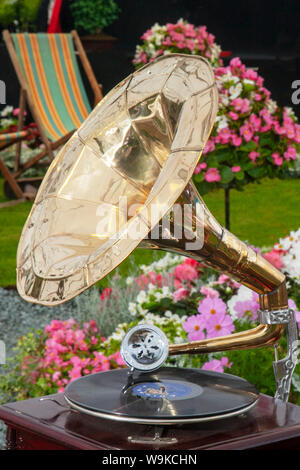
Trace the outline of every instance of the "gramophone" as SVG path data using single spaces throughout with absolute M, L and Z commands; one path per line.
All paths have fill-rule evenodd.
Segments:
M 150 325 L 141 324 L 129 331 L 123 341 L 121 352 L 129 368 L 88 375 L 71 382 L 65 390 L 65 400 L 77 410 L 103 418 L 140 423 L 171 424 L 215 420 L 243 413 L 255 406 L 259 395 L 255 387 L 242 378 L 206 371 L 162 366 L 168 355 L 211 353 L 221 351 L 276 346 L 285 329 L 287 334 L 287 357 L 273 362 L 277 387 L 276 398 L 287 401 L 297 354 L 297 333 L 294 313 L 288 307 L 285 276 L 252 249 L 220 225 L 206 207 L 191 179 L 192 175 L 212 129 L 217 114 L 218 96 L 213 71 L 206 60 L 198 56 L 170 54 L 154 60 L 119 83 L 96 107 L 55 158 L 45 176 L 21 236 L 17 258 L 17 284 L 20 295 L 27 301 L 52 306 L 71 299 L 104 277 L 117 266 L 138 246 L 165 250 L 193 258 L 205 265 L 227 274 L 259 294 L 259 326 L 232 335 L 179 344 L 169 345 L 162 331 Z

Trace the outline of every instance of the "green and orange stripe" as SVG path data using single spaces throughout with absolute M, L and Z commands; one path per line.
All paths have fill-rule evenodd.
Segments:
M 34 101 L 49 140 L 56 140 L 79 127 L 91 110 L 78 67 L 72 39 L 69 34 L 47 34 L 43 33 L 33 34 L 24 33 L 12 35 L 16 51 L 18 57 Z

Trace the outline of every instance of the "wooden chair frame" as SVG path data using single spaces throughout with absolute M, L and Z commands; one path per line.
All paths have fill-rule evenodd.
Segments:
M 22 130 L 24 121 L 24 113 L 27 103 L 34 121 L 40 134 L 42 140 L 45 145 L 44 149 L 23 165 L 21 165 L 21 142 L 16 143 L 16 156 L 14 170 L 10 175 L 10 183 L 12 178 L 16 181 L 23 172 L 34 165 L 48 154 L 50 162 L 54 157 L 53 150 L 66 143 L 76 129 L 73 130 L 56 141 L 51 141 L 47 136 L 38 113 L 30 90 L 28 86 L 18 58 L 15 49 L 11 35 L 8 30 L 3 30 L 3 37 L 9 54 L 20 84 L 20 90 L 19 107 L 20 109 L 18 121 L 18 131 Z M 94 106 L 103 98 L 102 89 L 102 85 L 98 83 L 81 42 L 77 32 L 74 30 L 70 33 L 74 43 L 75 53 L 79 56 L 82 66 L 87 77 L 94 95 Z M 3 174 L 3 164 L 1 169 Z

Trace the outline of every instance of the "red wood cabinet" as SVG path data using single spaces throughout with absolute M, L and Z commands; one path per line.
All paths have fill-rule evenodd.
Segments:
M 31 399 L 19 402 L 6 404 L 0 407 L 0 418 L 8 425 L 7 438 L 7 449 L 14 449 L 57 450 L 61 449 L 96 450 L 162 450 L 231 449 L 239 450 L 250 449 L 300 449 L 300 407 L 292 404 L 287 404 L 264 395 L 260 396 L 258 403 L 253 409 L 246 414 L 214 422 L 172 426 L 159 427 L 106 420 L 83 414 L 70 408 L 66 403 L 62 393 L 46 397 Z

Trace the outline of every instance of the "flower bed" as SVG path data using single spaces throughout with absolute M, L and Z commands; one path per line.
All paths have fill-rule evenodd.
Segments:
M 141 266 L 135 275 L 126 279 L 115 276 L 110 286 L 97 295 L 99 301 L 97 314 L 91 320 L 87 311 L 85 321 L 81 323 L 72 319 L 63 320 L 54 320 L 43 330 L 31 332 L 19 340 L 18 353 L 14 361 L 8 366 L 9 372 L 0 379 L 0 387 L 5 394 L 15 396 L 19 399 L 63 391 L 66 384 L 79 377 L 88 374 L 125 366 L 119 352 L 121 342 L 128 329 L 139 323 L 146 323 L 158 326 L 164 331 L 171 343 L 177 343 L 215 337 L 240 331 L 253 327 L 257 324 L 258 295 L 224 275 L 217 275 L 194 260 L 168 254 L 165 257 L 147 266 Z M 183 367 L 195 367 L 207 370 L 226 371 L 246 378 L 256 385 L 262 393 L 274 394 L 275 384 L 272 367 L 273 355 L 273 347 L 260 349 L 247 351 L 230 351 L 225 354 L 220 353 L 191 356 L 187 355 L 168 357 L 167 362 L 168 366 Z M 289 306 L 296 310 L 296 319 L 300 323 L 300 313 L 298 309 L 300 305 L 300 229 L 281 240 L 268 252 L 263 255 L 287 275 L 289 290 Z M 300 403 L 299 374 L 300 370 L 298 365 L 293 381 L 292 400 Z M 285 338 L 281 338 L 279 352 L 285 354 Z
M 300 151 L 300 126 L 292 108 L 279 106 L 271 97 L 271 93 L 264 85 L 264 79 L 256 70 L 245 66 L 238 57 L 232 58 L 228 66 L 223 66 L 221 47 L 215 43 L 215 37 L 203 26 L 197 27 L 180 18 L 176 23 L 156 24 L 141 36 L 142 44 L 137 46 L 133 62 L 136 68 L 154 60 L 157 56 L 173 53 L 200 55 L 207 59 L 214 69 L 215 77 L 219 93 L 219 110 L 211 135 L 204 150 L 201 162 L 195 169 L 194 180 L 201 195 L 218 188 L 226 189 L 227 194 L 226 211 L 229 213 L 229 190 L 233 188 L 241 191 L 246 184 L 260 181 L 264 178 L 281 178 L 288 177 L 295 167 L 296 156 Z M 229 226 L 229 215 L 225 217 Z

